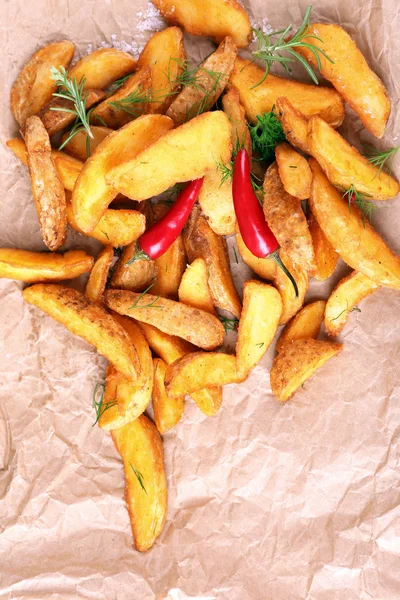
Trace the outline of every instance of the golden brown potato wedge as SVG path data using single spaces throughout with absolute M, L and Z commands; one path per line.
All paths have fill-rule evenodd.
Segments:
M 275 156 L 280 178 L 284 188 L 287 193 L 292 196 L 299 199 L 308 199 L 311 192 L 312 174 L 306 158 L 297 152 L 293 147 L 283 141 L 275 147 Z
M 243 307 L 239 323 L 238 340 L 236 347 L 236 365 L 237 375 L 245 377 L 259 363 L 271 344 L 277 331 L 283 308 L 280 294 L 275 288 L 257 281 L 248 280 L 244 283 Z
M 331 183 L 345 191 L 352 185 L 361 193 L 374 199 L 385 200 L 393 198 L 399 193 L 399 184 L 392 176 L 371 163 L 353 147 L 337 132 L 319 117 L 314 117 L 309 121 L 307 142 L 309 152 L 319 163 Z
M 111 184 L 106 182 L 105 175 L 114 167 L 135 156 L 152 143 L 161 135 L 173 127 L 173 122 L 167 117 L 159 115 L 146 115 L 136 120 L 105 138 L 85 164 L 79 176 L 73 191 L 72 204 L 75 219 L 80 229 L 87 233 L 91 233 L 98 223 L 107 208 L 118 192 Z
M 154 414 L 154 420 L 157 428 L 160 434 L 164 434 L 176 425 L 180 420 L 184 411 L 184 397 L 176 398 L 172 398 L 168 396 L 165 387 L 164 381 L 167 365 L 163 360 L 158 358 L 153 360 L 154 368 L 154 385 L 152 399 Z
M 314 115 L 318 115 L 334 127 L 340 126 L 344 117 L 344 105 L 341 96 L 331 88 L 301 83 L 297 81 L 285 79 L 271 74 L 261 83 L 257 85 L 264 77 L 266 71 L 250 61 L 237 57 L 230 79 L 230 84 L 238 90 L 241 102 L 245 109 L 247 118 L 253 123 L 257 122 L 256 115 L 271 111 L 280 97 L 286 97 L 296 109 L 301 111 L 308 118 Z
M 220 166 L 216 166 L 205 174 L 203 184 L 199 194 L 198 200 L 202 210 L 212 230 L 218 235 L 229 235 L 235 232 L 236 217 L 234 209 L 232 191 L 232 181 L 229 179 L 223 182 Z
M 231 152 L 230 135 L 230 122 L 224 113 L 220 111 L 215 111 L 202 114 L 183 125 L 163 135 L 150 146 L 137 155 L 133 155 L 132 159 L 109 170 L 106 177 L 106 182 L 125 195 L 132 199 L 141 201 L 150 198 L 167 190 L 177 183 L 188 181 L 202 177 L 210 169 L 215 168 L 217 162 L 223 162 L 229 158 Z M 173 123 L 169 118 L 159 116 L 159 118 L 168 119 L 168 123 Z
M 266 258 L 259 258 L 252 254 L 252 253 L 244 243 L 243 239 L 237 226 L 236 231 L 236 239 L 239 252 L 244 262 L 260 277 L 265 280 L 274 281 L 276 273 L 277 264 L 273 260 Z
M 250 20 L 244 9 L 237 0 L 182 0 L 178 3 L 173 0 L 155 0 L 154 4 L 169 23 L 178 25 L 192 35 L 212 37 L 218 44 L 227 36 L 231 36 L 238 47 L 243 48 L 249 45 L 252 35 Z
M 59 281 L 67 279 L 72 279 L 91 270 L 94 262 L 92 257 L 82 251 L 70 251 L 63 254 L 36 252 L 17 249 L 1 248 L 0 251 L 0 277 L 20 280 L 29 283 L 33 283 L 41 281 Z
M 166 114 L 178 125 L 182 124 L 197 116 L 202 113 L 209 111 L 219 98 L 228 83 L 229 77 L 232 70 L 237 53 L 237 46 L 230 37 L 226 37 L 221 43 L 215 52 L 208 56 L 206 60 L 200 65 L 193 77 L 193 81 L 187 84 L 173 101 L 170 106 Z
M 309 220 L 309 229 L 312 239 L 314 250 L 316 265 L 316 271 L 314 274 L 315 279 L 319 281 L 323 281 L 331 276 L 335 270 L 339 259 L 339 255 L 329 241 L 312 213 L 311 212 Z
M 325 329 L 328 335 L 334 337 L 338 336 L 341 332 L 346 324 L 350 314 L 357 310 L 359 302 L 379 288 L 379 285 L 361 273 L 354 270 L 352 273 L 340 281 L 331 294 L 326 304 L 325 315 Z
M 72 125 L 76 118 L 76 114 L 70 112 L 66 112 L 65 108 L 69 111 L 75 108 L 72 101 L 63 99 L 56 97 L 44 106 L 38 114 L 50 136 L 52 136 L 71 125 Z M 92 89 L 86 91 L 86 101 L 85 105 L 86 109 L 90 109 L 95 104 L 103 100 L 106 94 L 100 90 L 90 90 Z
M 128 377 L 134 378 L 139 374 L 140 368 L 139 360 L 136 351 L 123 328 L 101 307 L 88 301 L 84 295 L 73 289 L 63 285 L 55 284 L 36 284 L 23 290 L 24 300 L 39 308 L 65 327 L 74 334 L 81 337 L 91 344 L 114 365 L 116 369 Z
M 312 339 L 298 339 L 292 342 L 282 345 L 279 353 L 274 360 L 270 375 L 272 392 L 279 401 L 284 402 L 290 399 L 300 386 L 331 358 L 337 355 L 343 349 L 343 345 L 325 341 L 320 341 Z
M 206 261 L 208 282 L 215 307 L 231 312 L 235 317 L 239 318 L 241 310 L 241 303 L 233 282 L 231 273 L 228 253 L 225 239 L 215 234 L 210 227 L 207 222 L 199 207 L 195 205 L 192 211 L 188 221 L 183 231 L 183 238 L 188 259 L 191 264 L 197 258 L 202 258 Z
M 123 460 L 126 483 L 125 496 L 136 549 L 143 552 L 149 549 L 162 531 L 166 519 L 167 509 L 167 485 L 165 472 L 163 447 L 161 438 L 155 426 L 144 414 L 137 419 L 118 429 L 114 429 L 111 434 L 116 447 Z
M 87 142 L 88 134 L 83 130 L 79 131 L 64 147 L 65 151 L 80 161 L 85 162 L 93 153 L 97 147 L 113 130 L 102 126 L 95 126 L 91 125 L 91 131 L 94 137 L 89 139 L 89 157 L 87 153 Z M 62 142 L 64 143 L 69 133 L 65 133 L 62 138 Z
M 400 262 L 381 238 L 374 230 L 368 221 L 363 222 L 360 212 L 357 208 L 344 202 L 339 191 L 331 184 L 315 159 L 310 159 L 310 163 L 313 173 L 313 182 L 310 203 L 311 209 L 321 228 L 330 242 L 345 262 L 354 269 L 361 272 L 378 284 L 395 289 L 400 289 Z
M 290 258 L 293 263 L 313 274 L 316 268 L 314 251 L 306 217 L 303 212 L 300 201 L 286 192 L 279 175 L 277 164 L 273 163 L 268 169 L 265 176 L 263 188 L 264 192 L 263 199 L 263 207 L 265 218 L 281 247 Z
M 283 345 L 298 339 L 316 339 L 319 333 L 324 317 L 326 302 L 324 301 L 316 301 L 303 307 L 291 321 L 287 324 L 280 337 L 277 343 L 276 349 L 278 353 Z
M 33 196 L 38 214 L 43 240 L 47 247 L 51 250 L 57 250 L 65 241 L 67 230 L 66 199 L 64 187 L 57 170 L 51 151 L 49 136 L 41 120 L 36 115 L 27 119 L 24 133 L 28 159 L 28 164 L 32 187 Z
M 53 43 L 46 46 L 35 52 L 19 74 L 17 79 L 12 87 L 10 100 L 12 113 L 20 126 L 24 127 L 26 120 L 31 116 L 39 112 L 46 103 L 50 101 L 54 92 L 56 92 L 57 86 L 56 82 L 52 79 L 51 68 L 68 67 L 74 54 L 75 46 L 70 42 L 64 39 L 64 41 Z
M 177 27 L 170 27 L 161 31 L 154 33 L 144 48 L 138 61 L 138 68 L 150 67 L 151 71 L 151 103 L 149 106 L 149 112 L 163 114 L 165 113 L 179 91 L 180 83 L 180 77 L 185 68 L 186 58 L 182 31 Z
M 202 258 L 197 258 L 187 267 L 182 277 L 179 287 L 179 301 L 193 307 L 215 315 L 216 314 L 211 293 L 208 285 L 207 268 L 206 261 Z
M 224 94 L 222 101 L 222 106 L 230 121 L 232 129 L 231 140 L 233 149 L 241 148 L 245 148 L 251 160 L 252 152 L 252 144 L 250 132 L 247 126 L 245 111 L 240 102 L 240 98 L 239 93 L 236 88 L 232 87 Z
M 367 130 L 377 137 L 382 137 L 391 109 L 391 103 L 387 92 L 381 80 L 371 69 L 356 44 L 345 30 L 340 25 L 324 23 L 312 23 L 309 27 L 308 32 L 315 37 L 309 40 L 305 37 L 304 42 L 310 41 L 315 46 L 322 49 L 330 57 L 331 61 L 327 60 L 323 55 L 319 54 L 321 67 L 318 67 L 314 53 L 304 46 L 299 47 L 295 49 L 314 66 L 320 70 L 322 76 L 332 83 L 348 104 L 358 115 Z
M 109 245 L 103 248 L 103 249 L 99 254 L 92 268 L 85 290 L 85 295 L 88 300 L 97 303 L 101 303 L 103 294 L 106 288 L 107 278 L 113 261 L 114 255 L 113 247 Z
M 114 268 L 110 283 L 110 288 L 129 290 L 135 292 L 141 292 L 148 288 L 154 282 L 157 275 L 157 269 L 155 261 L 143 259 L 137 260 L 130 264 L 127 263 L 134 257 L 137 251 L 137 243 L 133 242 L 124 248 L 121 255 Z
M 85 56 L 72 66 L 68 74 L 70 79 L 76 79 L 79 84 L 84 76 L 85 80 L 84 89 L 103 89 L 107 87 L 115 81 L 120 79 L 133 72 L 136 66 L 136 60 L 129 54 L 120 50 L 111 47 L 109 48 L 101 48 Z
M 300 111 L 296 109 L 286 97 L 281 97 L 276 100 L 277 116 L 280 121 L 287 139 L 291 144 L 303 152 L 307 154 L 309 153 L 307 142 L 308 128 L 308 120 Z
M 222 387 L 218 386 L 214 386 L 210 387 L 207 387 L 200 390 L 194 391 L 190 393 L 191 398 L 193 399 L 200 410 L 207 416 L 214 416 L 218 412 L 221 407 L 223 398 L 223 394 Z
M 174 301 L 149 294 L 140 294 L 122 290 L 108 289 L 104 296 L 105 304 L 114 311 L 131 317 L 141 322 L 148 323 L 169 334 L 178 336 L 206 350 L 211 350 L 222 344 L 224 336 L 224 328 L 218 318 L 205 312 Z

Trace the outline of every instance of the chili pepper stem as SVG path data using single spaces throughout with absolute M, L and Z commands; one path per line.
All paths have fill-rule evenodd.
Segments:
M 299 295 L 299 293 L 297 284 L 294 278 L 290 272 L 284 264 L 279 255 L 279 248 L 272 253 L 267 257 L 275 261 L 278 266 L 282 269 L 291 282 L 295 291 L 296 299 Z
M 139 260 L 145 260 L 150 261 L 151 259 L 147 253 L 145 252 L 139 247 L 139 248 L 135 254 L 129 261 L 125 263 L 125 266 L 128 266 Z

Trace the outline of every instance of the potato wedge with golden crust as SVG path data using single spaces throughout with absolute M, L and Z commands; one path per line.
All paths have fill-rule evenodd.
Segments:
M 286 143 L 282 142 L 275 147 L 275 156 L 280 178 L 284 188 L 287 193 L 292 196 L 299 199 L 308 199 L 311 192 L 312 174 L 306 158 L 297 152 L 293 147 Z
M 166 519 L 167 509 L 167 487 L 162 440 L 154 424 L 145 415 L 141 415 L 139 418 L 124 426 L 111 432 L 114 443 L 123 460 L 126 483 L 125 496 L 136 549 L 143 552 L 149 549 L 162 531 Z
M 330 277 L 335 270 L 339 259 L 339 255 L 329 241 L 312 213 L 311 212 L 309 219 L 309 229 L 312 239 L 314 250 L 316 266 L 316 271 L 313 275 L 317 281 L 322 281 Z
M 129 54 L 115 48 L 111 47 L 109 48 L 101 48 L 87 55 L 82 58 L 69 69 L 68 76 L 71 79 L 76 79 L 79 84 L 83 77 L 85 78 L 84 89 L 103 89 L 107 87 L 115 81 L 120 79 L 133 72 L 136 66 L 136 60 Z
M 186 122 L 202 113 L 209 111 L 216 102 L 224 90 L 228 82 L 230 74 L 232 70 L 237 53 L 237 46 L 230 37 L 226 37 L 215 51 L 207 57 L 205 61 L 199 66 L 193 77 L 193 82 L 189 82 L 172 102 L 166 114 L 173 119 L 177 126 Z
M 28 166 L 31 179 L 33 197 L 35 202 L 44 243 L 52 251 L 57 250 L 65 241 L 67 230 L 66 199 L 64 187 L 59 176 L 51 151 L 49 136 L 41 120 L 35 116 L 27 118 L 24 133 L 28 159 Z
M 137 260 L 130 264 L 127 263 L 134 257 L 137 251 L 137 243 L 133 242 L 124 248 L 121 255 L 114 268 L 110 283 L 111 288 L 128 290 L 135 292 L 141 292 L 148 288 L 154 282 L 157 275 L 157 269 L 155 261 L 143 259 Z
M 292 342 L 282 345 L 279 354 L 275 357 L 270 374 L 272 392 L 279 401 L 285 402 L 291 398 L 300 386 L 331 358 L 337 355 L 343 349 L 343 345 L 325 341 L 319 341 L 312 339 L 298 339 Z
M 232 87 L 224 94 L 222 101 L 222 106 L 230 121 L 232 129 L 231 140 L 233 149 L 240 147 L 245 148 L 251 160 L 252 152 L 252 144 L 250 132 L 247 126 L 245 111 L 240 102 L 240 98 L 239 93 L 236 88 Z
M 118 193 L 115 187 L 108 183 L 105 178 L 106 174 L 114 167 L 119 165 L 126 160 L 139 154 L 143 154 L 142 150 L 153 143 L 158 137 L 173 127 L 173 122 L 167 117 L 159 115 L 146 115 L 128 124 L 121 129 L 106 137 L 93 154 L 86 162 L 79 176 L 73 191 L 72 200 L 72 205 L 77 225 L 86 233 L 91 233 L 98 223 L 108 206 Z
M 358 271 L 354 271 L 340 281 L 331 294 L 326 304 L 324 325 L 327 334 L 332 337 L 338 336 L 341 332 L 346 324 L 350 314 L 355 310 L 357 306 L 362 300 L 380 287 L 379 285 Z
M 311 41 L 305 37 L 304 42 L 310 41 L 315 47 L 320 48 L 330 57 L 331 61 L 327 60 L 323 55 L 319 53 L 321 68 L 317 64 L 314 53 L 304 46 L 300 46 L 295 50 L 319 70 L 322 76 L 332 83 L 348 104 L 357 114 L 368 131 L 378 137 L 382 137 L 390 114 L 391 106 L 388 94 L 381 80 L 371 69 L 356 44 L 345 30 L 338 25 L 327 23 L 312 23 L 308 29 L 309 34 L 314 36 Z
M 80 161 L 84 162 L 89 158 L 87 154 L 87 139 L 88 135 L 86 131 L 80 130 L 64 147 L 64 151 Z M 95 126 L 91 125 L 91 131 L 94 137 L 89 139 L 89 156 L 91 156 L 99 144 L 109 135 L 113 132 L 113 130 L 102 126 Z M 68 133 L 65 133 L 62 137 L 62 143 L 66 140 Z
M 399 184 L 392 176 L 370 162 L 345 140 L 342 136 L 319 117 L 314 117 L 309 121 L 307 142 L 309 152 L 319 163 L 331 183 L 345 191 L 352 185 L 361 193 L 374 199 L 387 200 L 395 197 L 399 191 Z
M 26 120 L 31 116 L 39 112 L 46 103 L 50 101 L 54 92 L 56 92 L 57 86 L 56 82 L 52 79 L 51 70 L 52 66 L 58 69 L 61 67 L 67 68 L 73 58 L 75 47 L 70 41 L 64 40 L 64 41 L 53 43 L 46 46 L 34 53 L 28 62 L 22 69 L 12 87 L 10 99 L 11 109 L 14 116 L 20 127 L 24 127 Z
M 283 308 L 280 294 L 275 288 L 257 281 L 248 280 L 244 283 L 243 307 L 239 323 L 238 340 L 236 347 L 236 367 L 238 375 L 245 377 L 261 360 L 274 338 L 277 331 Z
M 44 106 L 38 114 L 50 136 L 52 136 L 64 129 L 73 124 L 77 115 L 71 112 L 66 112 L 65 108 L 69 111 L 75 108 L 72 101 L 63 99 L 56 97 Z M 104 91 L 88 89 L 86 93 L 87 94 L 86 99 L 85 108 L 89 109 L 97 103 L 104 99 L 106 95 Z
M 120 314 L 129 316 L 141 322 L 148 323 L 169 334 L 178 336 L 206 350 L 211 350 L 222 344 L 224 336 L 224 327 L 217 317 L 175 301 L 148 294 L 140 294 L 122 290 L 108 289 L 104 296 L 105 305 Z
M 203 212 L 212 230 L 218 235 L 229 235 L 235 232 L 236 217 L 233 203 L 232 188 L 232 181 L 229 179 L 222 181 L 221 168 L 217 166 L 205 174 L 203 184 L 199 194 L 198 201 Z M 229 163 L 228 159 L 225 164 Z
M 109 170 L 106 177 L 106 182 L 131 199 L 140 201 L 150 198 L 167 190 L 177 183 L 189 181 L 201 177 L 209 170 L 215 168 L 217 162 L 223 162 L 226 156 L 231 153 L 230 136 L 230 122 L 224 113 L 220 111 L 215 111 L 202 114 L 183 125 L 163 135 L 150 146 L 123 164 Z M 169 118 L 168 123 L 174 123 Z
M 281 124 L 287 139 L 291 144 L 303 152 L 307 154 L 309 153 L 307 142 L 308 128 L 308 120 L 300 111 L 296 109 L 286 97 L 281 97 L 276 100 L 277 116 Z
M 85 290 L 85 295 L 88 300 L 97 303 L 101 303 L 103 294 L 106 288 L 107 278 L 113 261 L 114 255 L 113 247 L 110 245 L 104 247 L 97 257 L 89 276 Z
M 180 283 L 178 293 L 180 302 L 199 309 L 214 315 L 216 314 L 211 293 L 208 285 L 207 268 L 206 261 L 202 258 L 197 258 L 192 263 L 187 266 Z
M 177 27 L 170 27 L 161 31 L 154 33 L 145 46 L 138 60 L 138 68 L 150 67 L 151 71 L 151 92 L 152 100 L 147 110 L 151 113 L 155 113 L 164 114 L 173 101 L 179 91 L 180 83 L 179 85 L 180 77 L 184 70 L 186 62 L 186 55 L 182 31 Z
M 344 106 L 343 101 L 339 94 L 331 88 L 302 83 L 294 80 L 289 80 L 269 74 L 263 83 L 256 85 L 264 78 L 265 70 L 250 61 L 237 57 L 230 78 L 230 84 L 238 90 L 241 102 L 245 109 L 247 118 L 253 123 L 257 122 L 256 115 L 271 111 L 278 98 L 286 97 L 296 109 L 301 111 L 308 118 L 314 115 L 318 115 L 336 128 L 342 123 L 344 116 Z
M 276 274 L 277 264 L 273 260 L 266 258 L 259 258 L 252 254 L 245 244 L 237 226 L 236 231 L 236 240 L 239 252 L 244 262 L 260 277 L 265 280 L 274 281 Z
M 241 310 L 241 305 L 240 300 L 232 279 L 229 258 L 225 239 L 215 234 L 210 227 L 201 212 L 200 207 L 195 205 L 192 211 L 188 221 L 183 231 L 183 238 L 187 256 L 189 261 L 192 262 L 199 257 L 205 260 L 207 267 L 208 282 L 215 307 L 231 312 L 235 317 L 239 318 Z
M 94 262 L 92 257 L 82 251 L 68 251 L 63 254 L 36 252 L 16 249 L 0 248 L 0 278 L 7 278 L 24 281 L 30 283 L 49 281 L 58 281 L 75 278 L 91 270 Z
M 400 262 L 378 234 L 374 230 L 368 221 L 363 222 L 360 212 L 354 205 L 349 206 L 342 198 L 340 192 L 332 185 L 315 159 L 310 159 L 310 165 L 313 172 L 313 182 L 310 203 L 311 209 L 321 228 L 330 242 L 341 257 L 350 267 L 361 272 L 378 284 L 395 289 L 400 289 Z
M 283 345 L 298 339 L 316 339 L 319 333 L 324 317 L 326 302 L 324 301 L 315 301 L 315 302 L 305 305 L 286 326 L 278 340 L 276 347 L 278 353 Z
M 314 251 L 306 217 L 303 212 L 300 201 L 286 192 L 279 175 L 277 164 L 273 163 L 268 169 L 265 176 L 263 187 L 263 209 L 265 218 L 268 224 L 283 250 L 288 254 L 292 262 L 313 274 L 316 269 Z
M 193 35 L 212 37 L 218 44 L 227 36 L 231 36 L 239 48 L 247 47 L 251 41 L 252 33 L 249 17 L 240 3 L 236 0 L 182 0 L 178 3 L 173 0 L 155 0 L 154 4 L 163 16 L 169 23 L 181 26 L 184 30 Z
M 23 290 L 24 300 L 39 308 L 65 327 L 75 335 L 80 336 L 97 349 L 99 353 L 103 355 L 122 373 L 127 377 L 137 377 L 140 371 L 140 365 L 136 351 L 123 328 L 101 307 L 88 301 L 84 295 L 73 289 L 63 285 L 51 284 L 36 284 Z
M 157 428 L 160 434 L 164 434 L 176 425 L 180 420 L 184 411 L 184 397 L 172 398 L 168 396 L 165 387 L 164 381 L 167 365 L 163 360 L 158 358 L 153 360 L 154 370 L 154 383 L 152 399 L 154 414 L 154 420 Z
M 194 400 L 199 409 L 207 416 L 214 416 L 218 412 L 221 407 L 223 398 L 223 391 L 221 386 L 209 386 L 199 390 L 190 392 L 190 397 Z

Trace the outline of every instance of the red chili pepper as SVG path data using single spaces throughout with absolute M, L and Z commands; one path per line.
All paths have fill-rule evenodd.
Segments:
M 189 182 L 179 195 L 176 201 L 170 210 L 156 223 L 143 234 L 138 243 L 138 249 L 135 255 L 130 261 L 126 263 L 128 265 L 139 259 L 154 260 L 164 254 L 178 237 L 182 231 L 189 217 L 191 211 L 198 197 L 204 178 L 205 177 Z
M 245 245 L 258 258 L 269 258 L 275 261 L 288 277 L 293 285 L 297 298 L 298 294 L 298 288 L 296 282 L 291 274 L 283 263 L 278 253 L 279 249 L 279 244 L 268 225 L 265 219 L 262 209 L 253 189 L 251 180 L 250 160 L 246 149 L 241 149 L 237 154 L 234 165 L 233 180 L 233 201 L 239 229 Z

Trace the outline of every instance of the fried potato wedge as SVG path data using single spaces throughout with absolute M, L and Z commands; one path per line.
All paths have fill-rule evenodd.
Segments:
M 66 199 L 64 187 L 57 170 L 51 151 L 49 136 L 41 120 L 36 115 L 27 119 L 24 133 L 28 159 L 28 166 L 31 179 L 33 196 L 38 214 L 43 240 L 47 247 L 51 250 L 57 250 L 65 241 L 67 230 Z
M 229 235 L 235 232 L 236 217 L 234 209 L 232 191 L 232 184 L 231 180 L 222 181 L 221 169 L 218 165 L 205 174 L 203 184 L 199 194 L 198 201 L 205 216 L 212 230 L 218 235 Z
M 73 289 L 63 285 L 53 284 L 36 284 L 22 291 L 25 301 L 39 308 L 65 327 L 74 334 L 84 339 L 93 346 L 113 364 L 115 368 L 127 377 L 136 378 L 140 371 L 140 365 L 136 351 L 123 328 L 101 307 L 88 301 L 84 295 Z
M 175 301 L 148 294 L 142 294 L 121 290 L 110 289 L 105 292 L 104 299 L 106 305 L 114 311 L 131 317 L 141 322 L 148 323 L 169 334 L 178 336 L 206 350 L 211 350 L 222 344 L 224 336 L 224 327 L 217 317 Z
M 212 37 L 218 44 L 227 36 L 232 37 L 238 47 L 243 48 L 248 46 L 251 41 L 252 33 L 249 17 L 240 3 L 236 0 L 182 0 L 178 3 L 173 0 L 155 0 L 154 4 L 163 16 L 169 23 L 181 26 L 184 30 L 193 35 Z
M 52 79 L 51 68 L 68 67 L 74 55 L 75 47 L 70 41 L 64 40 L 64 41 L 53 43 L 46 46 L 35 52 L 19 74 L 17 79 L 12 87 L 10 96 L 11 110 L 16 120 L 20 127 L 24 127 L 26 120 L 40 111 L 46 103 L 50 101 L 54 92 L 56 92 L 57 86 L 56 82 Z
M 281 97 L 276 100 L 277 114 L 278 118 L 281 124 L 287 139 L 291 144 L 303 152 L 307 154 L 309 153 L 307 142 L 308 128 L 308 120 L 300 111 L 296 109 L 286 97 Z
M 300 201 L 286 192 L 280 178 L 277 164 L 273 163 L 268 169 L 264 181 L 263 208 L 265 218 L 281 247 L 289 256 L 292 262 L 313 274 L 316 269 L 314 250 L 306 218 L 303 212 Z
M 292 103 L 293 107 L 300 111 L 308 118 L 314 115 L 318 115 L 334 127 L 340 126 L 344 117 L 344 105 L 340 94 L 331 88 L 302 83 L 294 80 L 289 80 L 269 74 L 263 82 L 257 85 L 264 77 L 266 71 L 250 61 L 237 57 L 230 78 L 230 84 L 238 90 L 241 102 L 245 109 L 247 118 L 253 123 L 257 122 L 257 115 L 271 111 L 276 103 L 278 98 L 285 97 Z
M 228 311 L 238 318 L 239 318 L 241 310 L 241 303 L 232 278 L 228 253 L 225 239 L 215 234 L 210 227 L 207 222 L 199 207 L 195 205 L 192 211 L 188 221 L 183 231 L 183 238 L 187 256 L 190 264 L 197 258 L 202 258 L 206 261 L 208 282 L 215 307 Z
M 324 301 L 316 301 L 303 307 L 291 321 L 287 324 L 280 337 L 277 343 L 276 349 L 278 353 L 283 345 L 298 339 L 316 339 L 319 333 L 324 318 L 326 302 Z
M 244 284 L 243 307 L 239 323 L 238 340 L 236 347 L 236 365 L 237 375 L 245 377 L 260 362 L 274 338 L 277 331 L 283 308 L 280 294 L 275 288 L 257 281 L 248 280 Z
M 148 112 L 149 103 L 151 91 L 151 72 L 150 68 L 146 67 L 133 74 L 116 92 L 101 103 L 94 109 L 90 116 L 90 122 L 96 125 L 101 125 L 106 126 L 112 129 L 119 129 L 133 120 Z
M 160 434 L 164 434 L 175 426 L 180 420 L 184 411 L 184 397 L 176 398 L 172 398 L 168 396 L 165 387 L 164 381 L 167 365 L 163 360 L 158 358 L 153 360 L 154 368 L 154 383 L 152 399 L 154 414 L 154 420 L 157 428 Z
M 222 387 L 218 386 L 214 386 L 210 387 L 207 387 L 200 390 L 194 391 L 190 393 L 191 398 L 193 399 L 200 410 L 207 416 L 214 416 L 218 412 L 221 407 L 223 398 L 223 394 Z
M 138 154 L 143 154 L 142 150 L 153 143 L 158 137 L 173 127 L 173 122 L 167 117 L 159 115 L 147 115 L 128 124 L 121 129 L 107 136 L 84 165 L 74 188 L 72 196 L 72 205 L 77 225 L 86 233 L 91 233 L 98 223 L 108 206 L 118 193 L 115 187 L 106 181 L 105 176 L 110 170 Z
M 193 77 L 193 82 L 187 84 L 173 101 L 170 106 L 166 114 L 178 125 L 182 124 L 204 112 L 209 111 L 216 102 L 226 87 L 237 53 L 237 46 L 230 37 L 226 37 L 221 43 L 215 52 L 208 56 L 206 60 L 200 65 Z
M 179 301 L 190 306 L 194 307 L 214 315 L 216 314 L 211 293 L 208 285 L 207 268 L 206 261 L 202 258 L 197 258 L 187 267 L 183 275 L 180 283 L 178 292 L 179 296 Z
M 391 106 L 388 94 L 382 82 L 369 66 L 360 50 L 347 32 L 340 25 L 323 23 L 312 23 L 307 30 L 314 37 L 309 40 L 305 37 L 304 42 L 309 42 L 321 49 L 330 57 L 331 61 L 327 60 L 323 55 L 319 54 L 320 62 L 319 68 L 314 54 L 308 47 L 300 46 L 295 50 L 316 68 L 318 68 L 324 78 L 331 82 L 352 109 L 357 113 L 366 129 L 375 136 L 382 137 L 390 114 Z
M 76 118 L 76 114 L 66 111 L 72 111 L 74 108 L 74 104 L 71 100 L 67 100 L 56 97 L 44 106 L 37 116 L 40 117 L 49 135 L 52 136 L 73 124 Z M 100 90 L 91 90 L 91 89 L 86 92 L 86 99 L 85 108 L 89 109 L 97 103 L 104 99 L 106 93 Z
M 335 270 L 339 259 L 339 255 L 329 241 L 312 213 L 311 212 L 309 220 L 309 229 L 313 243 L 316 265 L 316 271 L 314 274 L 315 279 L 319 281 L 323 281 L 331 276 Z
M 139 418 L 126 425 L 111 432 L 114 443 L 123 460 L 126 483 L 125 496 L 136 549 L 143 552 L 149 549 L 161 533 L 166 519 L 167 509 L 167 484 L 164 463 L 164 457 L 162 441 L 155 425 L 145 415 L 141 415 Z
M 310 159 L 310 165 L 313 172 L 313 182 L 310 203 L 311 209 L 325 235 L 344 261 L 352 268 L 362 273 L 378 284 L 395 289 L 400 289 L 400 262 L 378 234 L 374 230 L 368 221 L 363 222 L 360 212 L 354 205 L 349 206 L 342 198 L 340 192 L 332 185 L 315 159 Z
M 299 199 L 308 199 L 311 192 L 312 174 L 306 158 L 297 152 L 293 147 L 284 142 L 275 147 L 275 156 L 280 178 L 284 188 L 287 193 L 292 196 Z
M 70 251 L 63 254 L 36 252 L 16 249 L 0 248 L 0 278 L 8 278 L 16 280 L 20 280 L 29 283 L 52 281 L 58 281 L 75 278 L 82 274 L 90 271 L 93 265 L 94 261 L 92 257 L 82 251 Z
M 108 48 L 101 48 L 85 56 L 72 66 L 68 74 L 70 79 L 76 79 L 79 84 L 84 76 L 84 89 L 103 89 L 107 87 L 115 81 L 121 79 L 134 71 L 136 66 L 136 60 L 129 54 L 115 48 L 112 47 Z
M 315 371 L 321 367 L 331 358 L 337 355 L 343 349 L 343 345 L 325 341 L 320 341 L 312 339 L 297 339 L 292 342 L 282 345 L 279 354 L 275 357 L 270 374 L 271 386 L 272 392 L 277 399 L 282 402 L 289 400 L 303 383 L 313 375 Z
M 113 130 L 102 126 L 91 126 L 91 131 L 93 135 L 93 138 L 89 138 L 89 156 L 87 152 L 87 141 L 88 135 L 86 131 L 82 130 L 77 133 L 64 147 L 65 151 L 80 161 L 85 162 L 88 157 L 91 156 L 97 147 L 107 136 L 113 132 Z M 62 136 L 62 144 L 67 140 L 68 132 Z
M 186 62 L 186 55 L 182 31 L 177 27 L 170 27 L 161 31 L 154 33 L 144 48 L 138 60 L 138 68 L 150 67 L 151 71 L 151 95 L 152 99 L 149 108 L 149 113 L 155 113 L 164 114 L 170 105 L 174 100 L 175 95 L 179 92 L 179 85 L 180 77 L 184 70 Z
M 266 258 L 259 258 L 252 254 L 245 244 L 237 226 L 236 231 L 236 239 L 239 252 L 243 260 L 257 275 L 263 279 L 271 281 L 275 280 L 277 264 L 273 260 Z
M 145 200 L 166 191 L 177 183 L 188 181 L 201 177 L 209 170 L 215 168 L 217 162 L 224 162 L 226 156 L 230 155 L 231 150 L 230 137 L 230 122 L 224 113 L 220 111 L 215 111 L 202 114 L 183 125 L 166 133 L 147 148 L 143 144 L 143 151 L 122 164 L 110 169 L 106 177 L 106 182 L 125 195 L 134 200 Z M 168 123 L 173 123 L 169 118 L 158 116 L 161 118 L 168 119 Z
M 99 303 L 102 301 L 102 297 L 106 287 L 107 279 L 114 257 L 113 247 L 110 245 L 104 247 L 102 251 L 99 254 L 94 264 L 89 276 L 85 291 L 85 295 L 88 300 L 95 303 Z
M 379 200 L 387 200 L 395 197 L 399 191 L 399 184 L 393 177 L 378 167 L 372 164 L 353 147 L 337 132 L 319 117 L 314 117 L 309 121 L 307 142 L 309 152 L 319 163 L 331 183 L 345 191 L 352 185 L 361 193 Z
M 245 148 L 251 160 L 252 152 L 252 144 L 250 132 L 247 126 L 245 111 L 240 102 L 240 98 L 239 93 L 236 88 L 232 87 L 224 94 L 222 101 L 223 110 L 229 119 L 232 127 L 231 140 L 233 149 L 240 147 Z
M 378 284 L 359 272 L 355 271 L 340 281 L 331 294 L 326 304 L 324 325 L 327 334 L 332 337 L 338 336 L 344 328 L 351 313 L 356 310 L 357 305 L 365 298 L 376 290 L 380 288 Z
M 127 263 L 134 257 L 137 251 L 137 243 L 133 242 L 124 248 L 121 255 L 114 268 L 110 283 L 110 288 L 129 290 L 135 292 L 141 292 L 148 288 L 154 282 L 157 275 L 157 269 L 155 261 L 143 259 L 137 260 L 130 264 Z

